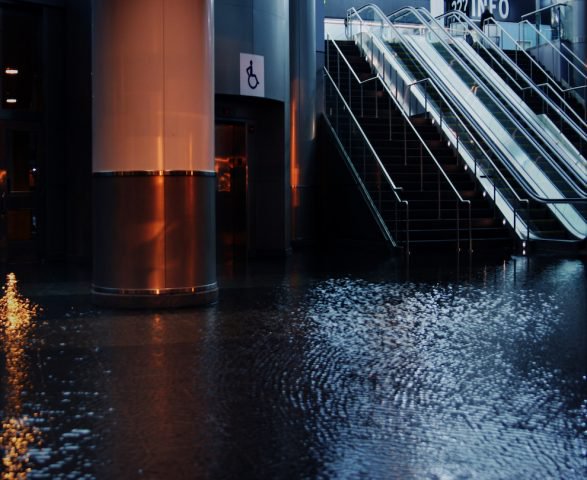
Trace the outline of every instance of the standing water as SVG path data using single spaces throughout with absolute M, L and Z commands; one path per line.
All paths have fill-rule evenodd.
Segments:
M 167 311 L 109 311 L 91 307 L 86 282 L 63 281 L 23 280 L 23 291 L 44 309 L 37 315 L 28 303 L 29 325 L 17 360 L 11 359 L 4 327 L 0 412 L 5 426 L 15 418 L 29 430 L 19 434 L 21 449 L 11 449 L 3 434 L 1 446 L 4 458 L 11 456 L 12 478 L 144 478 L 552 478 L 579 479 L 587 476 L 587 271 L 582 260 L 539 257 L 531 259 L 516 257 L 506 261 L 438 266 L 438 260 L 412 266 L 374 256 L 322 258 L 295 255 L 283 264 L 250 263 L 241 270 L 220 271 L 221 299 L 215 307 Z M 10 374 L 16 364 L 20 373 Z

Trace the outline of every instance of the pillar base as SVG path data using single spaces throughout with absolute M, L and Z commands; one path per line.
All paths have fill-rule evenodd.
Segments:
M 215 282 L 214 284 L 198 287 L 182 289 L 146 290 L 120 290 L 93 286 L 92 291 L 92 299 L 94 304 L 102 307 L 111 308 L 143 309 L 156 308 L 171 308 L 186 307 L 208 305 L 216 303 L 218 299 L 218 287 Z
M 182 171 L 95 172 L 93 187 L 94 218 L 93 241 L 94 250 L 92 292 L 94 302 L 100 306 L 116 308 L 170 308 L 214 303 L 218 296 L 216 276 L 215 229 L 215 202 L 216 180 L 214 172 Z

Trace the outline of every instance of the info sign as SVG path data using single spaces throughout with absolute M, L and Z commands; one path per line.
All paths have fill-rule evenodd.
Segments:
M 522 15 L 534 10 L 536 5 L 535 0 L 445 0 L 445 11 L 459 10 L 465 13 L 472 19 L 479 19 L 486 6 L 493 15 L 496 21 L 507 22 L 519 22 Z

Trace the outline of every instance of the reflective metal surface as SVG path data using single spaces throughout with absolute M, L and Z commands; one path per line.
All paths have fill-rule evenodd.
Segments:
M 22 415 L 41 433 L 42 444 L 28 443 L 30 478 L 399 478 L 403 479 L 470 478 L 480 479 L 541 478 L 581 479 L 585 477 L 587 398 L 587 270 L 585 261 L 542 257 L 468 263 L 433 257 L 408 267 L 380 256 L 351 256 L 348 251 L 339 254 L 295 255 L 285 262 L 257 262 L 220 270 L 221 302 L 209 308 L 124 313 L 91 307 L 88 282 L 67 272 L 34 270 L 16 272 L 23 295 L 43 307 L 32 320 L 19 365 L 27 384 L 18 395 Z M 2 349 L 0 415 L 4 421 L 13 417 L 8 358 Z
M 179 306 L 188 304 L 207 303 L 215 300 L 217 295 L 215 264 L 215 229 L 214 225 L 215 175 L 203 175 L 132 175 L 128 176 L 94 175 L 94 251 L 93 280 L 95 301 L 103 305 L 133 307 Z

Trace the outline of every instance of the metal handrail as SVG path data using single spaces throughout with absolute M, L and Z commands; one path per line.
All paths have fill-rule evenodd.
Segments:
M 375 216 L 377 224 L 381 230 L 384 237 L 394 248 L 399 246 L 391 234 L 384 220 L 380 214 L 369 194 L 353 164 L 351 159 L 339 138 L 337 133 L 327 115 L 324 115 L 323 117 L 334 137 L 338 146 L 340 152 L 344 155 L 347 165 L 351 170 L 353 175 L 358 182 L 359 187 L 363 196 L 368 203 L 371 211 Z M 408 208 L 406 200 L 406 209 Z M 332 82 L 332 78 L 328 79 Z
M 580 125 L 587 129 L 587 123 L 579 116 L 559 93 L 548 83 L 536 85 L 516 63 L 507 55 L 476 24 L 460 11 L 451 11 L 436 17 L 436 21 L 453 17 L 464 23 L 484 39 L 490 42 L 479 42 L 479 44 L 485 51 L 489 52 L 485 44 L 488 43 L 494 52 L 512 69 L 525 80 L 528 86 L 524 87 L 517 82 L 505 69 L 501 64 L 498 64 L 504 73 L 517 85 L 520 90 L 526 90 L 531 89 L 536 92 L 547 105 L 558 113 L 561 118 L 578 134 L 585 140 L 587 140 L 587 136 L 584 131 L 579 128 L 574 123 L 572 119 L 568 118 L 567 109 L 572 112 L 573 116 L 580 122 Z M 566 108 L 562 110 L 555 104 L 538 87 L 543 86 L 550 89 L 551 91 Z M 540 70 L 544 74 L 557 86 L 559 90 L 563 91 L 560 86 L 525 50 L 521 50 Z M 490 20 L 517 45 L 517 43 L 512 36 L 497 23 L 492 19 L 488 19 Z M 419 9 L 423 12 L 427 13 L 427 9 Z
M 338 88 L 335 83 L 335 87 L 337 91 L 342 97 L 343 102 L 348 111 L 356 125 L 361 135 L 366 142 L 369 148 L 377 161 L 377 162 L 384 173 L 386 179 L 390 185 L 398 201 L 402 201 L 396 191 L 400 191 L 403 189 L 401 187 L 397 187 L 387 172 L 384 166 L 365 133 L 346 101 L 344 97 Z
M 527 20 L 524 20 L 518 23 L 518 32 L 522 26 L 522 25 L 527 24 L 534 32 L 537 35 L 544 39 L 544 41 L 576 70 L 587 82 L 587 75 L 580 71 L 580 69 L 561 52 L 549 39 L 545 37 L 543 33 L 541 32 L 533 25 Z M 569 53 L 579 61 L 584 66 L 584 61 L 573 52 L 569 50 Z M 517 36 L 520 38 L 520 35 Z
M 406 206 L 408 222 L 407 231 L 407 248 L 409 253 L 409 202 L 406 200 L 402 200 L 397 193 L 397 191 L 403 190 L 396 186 L 391 178 L 367 137 L 360 124 L 334 81 L 327 68 L 323 68 L 326 74 L 344 105 L 346 110 L 353 121 L 360 134 L 376 160 L 386 179 L 391 187 L 391 190 L 396 198 L 397 202 L 405 205 Z M 392 242 L 396 247 L 398 245 L 392 240 Z M 387 229 L 388 236 L 392 237 Z M 381 217 L 381 222 L 385 223 Z
M 544 69 L 541 65 L 533 56 L 529 54 L 523 46 L 506 30 L 497 22 L 493 20 L 493 24 L 499 29 L 501 38 L 504 33 L 507 37 L 516 47 L 515 51 L 523 53 L 532 64 L 531 68 L 537 68 L 547 79 L 551 81 L 555 88 L 559 90 L 561 93 L 585 87 L 582 86 L 565 89 L 557 82 L 548 71 Z M 470 20 L 472 24 L 476 27 L 475 22 L 472 22 L 464 13 L 457 11 L 450 11 L 436 17 L 437 20 L 441 20 L 451 14 L 461 13 L 463 17 Z M 493 44 L 491 37 L 488 37 Z M 486 21 L 492 20 L 491 18 Z
M 566 198 L 562 199 L 543 197 L 533 192 L 533 188 L 529 185 L 525 177 L 521 176 L 509 163 L 509 161 L 505 160 L 504 164 L 513 176 L 524 188 L 527 194 L 534 200 L 540 203 L 549 204 L 562 204 L 585 203 L 587 199 L 582 197 L 576 198 Z M 404 36 L 398 32 L 393 25 L 381 11 L 379 8 L 373 5 L 367 5 L 361 9 L 369 8 L 373 10 L 389 27 L 397 33 L 400 38 Z M 347 19 L 349 19 L 353 16 L 356 16 L 362 26 L 364 22 L 357 9 L 353 8 L 347 12 Z M 407 43 L 403 42 L 406 47 L 412 52 L 412 47 Z M 495 153 L 499 156 L 503 157 L 503 154 L 498 149 Z M 468 112 L 463 112 L 464 116 L 468 116 Z M 452 96 L 451 92 L 448 93 Z
M 527 13 L 521 16 L 520 18 L 523 19 L 526 17 L 534 15 L 543 11 L 557 7 L 569 7 L 569 5 L 565 3 L 555 3 L 557 4 L 552 4 L 535 10 Z
M 506 187 L 510 193 L 519 204 L 525 203 L 529 209 L 529 200 L 521 198 L 490 157 L 466 125 L 462 122 L 461 118 L 454 109 L 451 104 L 430 78 L 426 78 L 415 81 L 408 85 L 409 90 L 416 85 L 423 83 L 427 83 L 443 101 L 461 127 L 467 134 L 469 139 L 474 143 L 490 165 L 497 174 L 504 185 L 502 187 Z M 387 92 L 394 101 L 403 116 L 407 119 L 414 130 L 415 128 L 399 102 L 397 100 L 380 74 L 378 74 Z M 523 220 L 518 211 L 517 207 L 510 205 L 514 218 L 513 222 L 514 232 L 516 229 L 516 218 L 518 218 L 522 225 L 526 225 L 526 238 L 529 237 L 529 224 Z M 489 176 L 484 176 L 493 187 L 493 200 L 496 204 L 496 193 L 497 187 L 493 178 Z M 477 156 L 468 155 L 473 158 L 474 166 L 474 174 L 477 175 L 478 163 Z M 459 149 L 459 136 L 457 131 L 456 138 L 456 149 L 458 155 Z M 430 152 L 431 157 L 434 159 L 438 167 L 444 172 L 432 153 Z M 440 115 L 439 128 L 442 128 L 442 113 L 440 110 Z M 385 57 L 387 50 L 380 49 Z M 417 136 L 423 142 L 419 134 L 416 131 Z M 450 184 L 454 187 L 449 179 Z M 428 95 L 427 91 L 424 92 Z
M 527 137 L 532 145 L 537 149 L 543 159 L 547 159 L 548 163 L 552 166 L 559 175 L 572 185 L 574 189 L 583 194 L 582 188 L 576 184 L 569 176 L 560 169 L 551 156 L 553 152 L 549 155 L 545 155 L 546 152 L 542 146 L 534 142 L 532 138 Z M 444 31 L 443 25 L 442 27 L 426 9 L 417 9 L 413 7 L 406 7 L 388 16 L 388 19 L 399 15 L 406 11 L 418 18 L 422 24 L 428 26 L 422 16 L 418 12 L 425 12 L 425 15 L 429 17 L 430 21 L 436 23 L 438 29 Z M 543 128 L 530 118 L 522 117 L 530 129 L 536 132 L 537 128 Z M 446 43 L 435 31 L 429 27 L 428 30 L 433 33 L 446 49 L 450 51 L 450 47 Z M 505 103 L 516 110 L 514 100 L 508 96 L 502 96 Z M 502 112 L 515 124 L 518 129 L 520 128 L 519 122 L 515 120 L 502 109 Z M 552 106 L 562 118 L 567 118 L 569 124 L 570 119 L 562 115 L 557 107 Z M 579 135 L 584 136 L 584 133 L 576 128 L 574 129 Z M 472 75 L 473 79 L 480 83 L 479 79 L 476 75 Z M 493 102 L 497 101 L 494 95 L 489 95 Z M 470 76 L 472 71 L 465 69 Z M 483 90 L 487 93 L 487 87 Z M 500 101 L 498 106 L 502 105 Z M 463 63 L 459 62 L 462 67 Z M 458 61 L 459 59 L 453 56 Z
M 408 123 L 422 145 L 435 164 L 439 172 L 450 186 L 456 196 L 458 201 L 468 205 L 469 211 L 469 247 L 472 252 L 471 212 L 471 201 L 463 199 L 451 180 L 446 174 L 444 170 L 417 130 L 413 123 L 406 114 L 404 110 L 400 106 L 398 101 L 394 97 L 386 84 L 382 79 L 378 73 L 376 77 L 381 83 L 401 113 L 404 118 Z M 344 55 L 336 43 L 333 43 L 340 57 L 342 57 L 348 66 L 353 72 L 354 77 L 360 82 L 360 81 Z M 372 78 L 367 80 L 368 81 L 372 80 Z
M 433 33 L 447 51 L 451 53 L 452 57 L 483 90 L 488 96 L 515 127 L 536 150 L 540 154 L 537 158 L 541 158 L 547 162 L 562 179 L 579 195 L 578 199 L 582 199 L 585 194 L 579 186 L 567 174 L 545 150 L 542 146 L 535 141 L 522 126 L 518 120 L 513 116 L 484 84 L 480 79 L 460 58 L 452 53 L 452 50 L 446 41 L 433 29 L 432 30 L 418 10 L 413 7 L 404 7 L 393 13 L 389 17 L 398 16 L 409 13 L 415 16 L 427 30 Z M 393 25 L 387 16 L 384 16 L 389 26 Z M 444 31 L 444 27 L 436 22 L 439 30 Z M 373 4 L 371 8 L 381 11 Z M 534 122 L 529 125 L 535 130 Z M 511 105 L 511 99 L 507 98 L 508 103 Z M 397 32 L 399 36 L 403 38 L 403 34 Z

